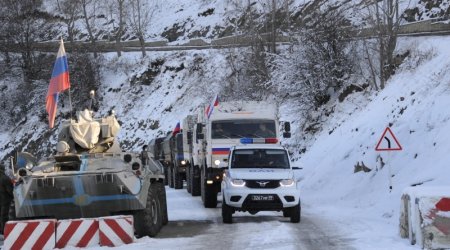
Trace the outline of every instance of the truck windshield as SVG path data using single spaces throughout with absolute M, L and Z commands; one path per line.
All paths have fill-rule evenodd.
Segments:
M 233 151 L 231 168 L 273 168 L 288 169 L 290 168 L 287 154 L 285 150 L 277 149 L 237 149 Z
M 221 121 L 213 121 L 212 124 L 212 134 L 211 132 L 212 139 L 234 139 L 247 137 L 250 138 L 267 138 L 276 137 L 275 121 L 271 120 L 223 120 Z

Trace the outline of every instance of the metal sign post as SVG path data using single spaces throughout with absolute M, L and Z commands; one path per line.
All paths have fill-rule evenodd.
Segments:
M 391 154 L 392 151 L 401 151 L 402 147 L 389 127 L 387 127 L 384 131 L 377 144 L 375 150 L 378 151 L 388 151 L 386 163 L 387 164 L 389 179 L 389 192 L 391 192 L 393 188 L 392 171 L 390 164 Z

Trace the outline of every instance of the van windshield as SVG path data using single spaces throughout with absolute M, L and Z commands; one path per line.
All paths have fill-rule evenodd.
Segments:
M 212 133 L 211 135 L 212 139 L 236 139 L 248 137 L 249 138 L 271 138 L 276 137 L 275 121 L 271 120 L 225 120 L 221 121 L 212 121 Z
M 231 166 L 231 168 L 273 168 L 288 169 L 290 168 L 289 161 L 286 151 L 281 149 L 237 149 L 233 151 Z

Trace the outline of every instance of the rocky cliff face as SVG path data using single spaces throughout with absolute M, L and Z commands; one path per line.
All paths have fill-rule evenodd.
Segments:
M 426 20 L 434 18 L 441 18 L 448 19 L 450 15 L 450 0 L 420 0 L 417 4 L 413 6 L 406 9 L 404 14 L 406 21 L 411 22 Z

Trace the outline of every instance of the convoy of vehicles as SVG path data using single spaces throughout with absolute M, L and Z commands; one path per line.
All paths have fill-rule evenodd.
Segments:
M 149 147 L 153 148 L 162 148 L 163 161 L 167 171 L 169 186 L 178 189 L 183 188 L 183 180 L 186 180 L 187 191 L 194 196 L 201 195 L 204 206 L 208 208 L 217 207 L 217 196 L 221 189 L 222 178 L 224 174 L 224 167 L 220 165 L 227 161 L 232 147 L 240 145 L 250 140 L 256 144 L 266 143 L 277 144 L 282 130 L 285 138 L 290 137 L 290 126 L 288 122 L 280 124 L 277 112 L 277 107 L 273 104 L 265 102 L 245 101 L 235 101 L 233 102 L 223 102 L 215 106 L 211 106 L 207 109 L 199 108 L 196 114 L 189 115 L 183 119 L 181 131 L 176 134 L 172 133 L 160 141 L 160 145 Z M 289 209 L 282 209 L 286 215 Z M 299 202 L 298 195 L 294 202 Z M 290 202 L 287 206 L 293 205 Z M 256 174 L 254 178 L 258 178 Z
M 228 160 L 219 164 L 226 168 L 221 188 L 223 198 L 222 207 L 222 217 L 224 223 L 232 223 L 232 214 L 236 211 L 242 211 L 254 214 L 260 211 L 282 211 L 285 217 L 290 217 L 290 221 L 294 223 L 300 222 L 301 210 L 300 193 L 287 150 L 281 146 L 276 144 L 252 144 L 256 140 L 249 138 L 243 138 L 241 141 L 243 145 L 231 147 Z
M 183 119 L 182 128 L 167 135 L 151 140 L 148 146 L 149 158 L 145 160 L 137 153 L 122 151 L 116 137 L 120 126 L 113 114 L 100 119 L 92 119 L 90 110 L 79 112 L 76 120 L 67 121 L 62 125 L 57 144 L 57 153 L 46 159 L 38 161 L 29 153 L 19 153 L 12 164 L 15 175 L 13 218 L 21 219 L 52 218 L 60 219 L 83 218 L 130 214 L 134 216 L 135 233 L 139 236 L 155 236 L 168 221 L 166 196 L 164 184 L 180 190 L 185 179 L 188 192 L 195 196 L 201 195 L 204 206 L 208 208 L 217 207 L 217 192 L 222 192 L 223 199 L 222 208 L 223 223 L 232 223 L 232 214 L 236 211 L 247 211 L 253 214 L 264 210 L 283 211 L 284 217 L 290 217 L 292 223 L 299 222 L 301 209 L 300 196 L 287 151 L 279 145 L 280 131 L 283 131 L 283 137 L 290 137 L 290 123 L 279 123 L 276 105 L 260 102 L 238 102 L 224 102 L 214 108 L 214 112 L 204 112 L 203 108 Z

